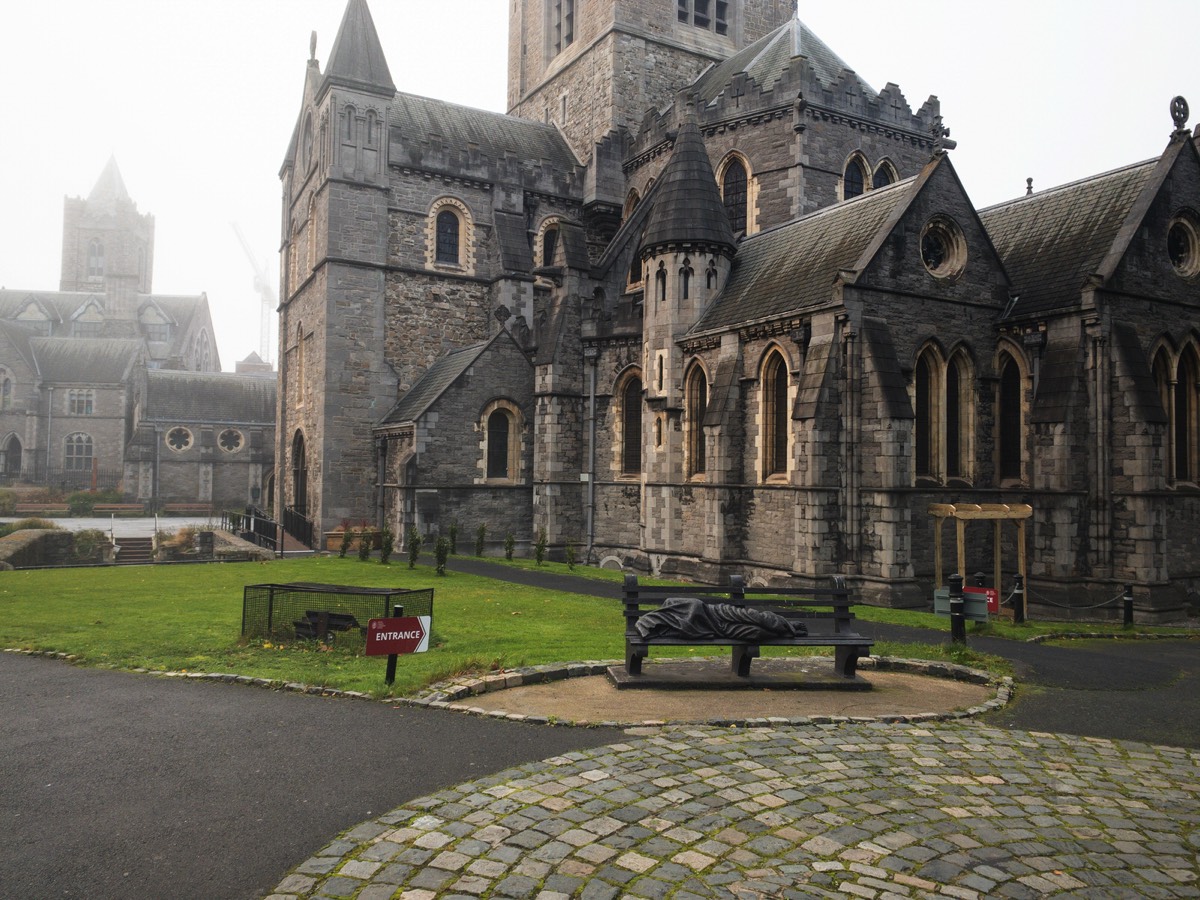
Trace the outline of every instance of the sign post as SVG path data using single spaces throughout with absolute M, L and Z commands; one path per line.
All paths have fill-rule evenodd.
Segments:
M 366 641 L 366 655 L 388 655 L 385 682 L 390 685 L 394 682 L 398 654 L 424 652 L 428 649 L 430 622 L 430 616 L 403 616 L 403 606 L 395 605 L 393 618 L 378 618 L 369 620 Z

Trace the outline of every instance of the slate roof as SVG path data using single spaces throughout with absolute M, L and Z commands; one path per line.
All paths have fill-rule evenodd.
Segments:
M 529 162 L 546 160 L 555 171 L 567 173 L 580 164 L 562 135 L 554 126 L 405 93 L 397 93 L 393 102 L 390 125 L 399 131 L 402 142 L 418 144 L 438 135 L 450 148 L 465 149 L 471 144 L 477 145 L 482 156 L 494 160 L 503 160 L 507 154 L 518 160 Z
M 395 91 L 395 86 L 367 4 L 364 0 L 349 0 L 329 57 L 325 74 L 327 80 L 354 88 L 364 88 L 378 92 L 391 93 Z
M 67 321 L 90 300 L 95 299 L 103 304 L 105 292 L 63 292 L 38 290 L 0 289 L 0 319 L 12 319 L 31 299 L 37 301 L 56 322 Z
M 109 209 L 114 208 L 119 204 L 133 204 L 128 193 L 116 162 L 115 157 L 111 157 L 88 197 L 87 202 L 89 206 Z
M 117 384 L 125 381 L 145 344 L 137 340 L 98 338 L 38 338 L 29 339 L 39 377 L 44 381 L 66 383 L 103 384 Z
M 826 87 L 834 86 L 843 71 L 853 73 L 852 69 L 802 22 L 794 18 L 787 23 L 703 73 L 694 86 L 698 99 L 707 104 L 715 100 L 723 91 L 734 76 L 745 72 L 764 90 L 769 90 L 782 76 L 794 57 L 804 57 L 818 81 Z M 875 90 L 855 73 L 854 78 L 864 92 L 875 95 Z
M 276 413 L 276 380 L 256 376 L 221 373 L 201 373 L 151 369 L 147 373 L 147 389 L 142 416 L 142 420 L 175 423 L 214 423 L 254 425 L 273 425 Z
M 659 185 L 642 242 L 643 249 L 679 244 L 717 245 L 733 248 L 735 244 L 727 213 L 718 190 L 708 154 L 698 128 L 694 122 L 685 122 L 679 129 L 671 157 L 658 181 Z
M 820 210 L 785 225 L 748 237 L 739 244 L 727 284 L 690 332 L 694 334 L 725 329 L 750 322 L 782 317 L 830 301 L 836 277 L 842 269 L 858 269 L 870 260 L 861 258 L 888 219 L 911 198 L 918 176 L 913 177 Z
M 489 341 L 451 352 L 435 361 L 384 418 L 381 424 L 401 424 L 415 421 L 470 367 L 496 338 Z
M 496 233 L 499 239 L 500 258 L 502 267 L 506 272 L 530 273 L 533 265 L 532 249 L 529 242 L 525 216 L 520 213 L 511 213 L 498 210 L 493 213 Z
M 1051 310 L 1078 307 L 1082 289 L 1088 276 L 1101 271 L 1103 261 L 1112 249 L 1134 205 L 1150 183 L 1159 160 L 1153 159 L 984 209 L 978 213 L 1020 297 L 1010 316 L 1040 314 Z

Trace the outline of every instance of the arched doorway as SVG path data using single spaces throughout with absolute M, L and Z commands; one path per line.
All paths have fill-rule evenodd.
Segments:
M 11 434 L 0 448 L 0 470 L 6 481 L 11 481 L 20 476 L 22 465 L 22 445 L 16 434 Z

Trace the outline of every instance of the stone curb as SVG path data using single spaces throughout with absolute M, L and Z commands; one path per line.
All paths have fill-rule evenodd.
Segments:
M 1026 639 L 1026 643 L 1039 643 L 1058 640 L 1089 640 L 1096 639 L 1129 640 L 1195 640 L 1200 639 L 1200 633 L 1165 634 L 1137 632 L 1121 633 L 1064 632 L 1034 636 Z
M 395 698 L 388 702 L 448 710 L 462 713 L 536 724 L 578 725 L 589 727 L 661 727 L 669 723 L 664 720 L 581 722 L 511 713 L 501 710 L 486 710 L 469 704 L 470 697 L 519 686 L 545 683 L 568 678 L 603 675 L 610 666 L 623 664 L 618 660 L 530 666 L 485 676 L 465 676 L 434 684 L 412 697 Z M 871 716 L 758 717 L 742 719 L 716 718 L 687 724 L 723 727 L 770 727 L 782 725 L 800 725 L 883 722 L 888 723 L 950 721 L 966 719 L 1003 707 L 1012 699 L 1014 681 L 1010 676 L 995 677 L 986 672 L 951 663 L 884 657 L 871 657 L 860 660 L 859 669 L 907 673 L 996 686 L 996 696 L 980 705 L 957 711 Z
M 485 676 L 466 676 L 431 685 L 414 697 L 388 697 L 378 701 L 389 704 L 432 708 L 533 724 L 590 727 L 663 727 L 670 723 L 666 720 L 581 722 L 483 709 L 458 702 L 483 693 L 576 677 L 603 675 L 610 666 L 623 664 L 619 660 L 561 663 L 526 667 Z M 1008 676 L 995 678 L 986 672 L 951 663 L 883 657 L 870 657 L 859 660 L 860 669 L 909 673 L 996 686 L 996 696 L 980 705 L 957 711 L 868 716 L 761 717 L 742 719 L 718 718 L 688 724 L 724 727 L 773 727 L 783 725 L 809 725 L 882 722 L 891 723 L 950 721 L 966 719 L 1003 707 L 1010 701 L 1014 690 L 1014 680 Z M 367 693 L 225 673 L 199 673 L 135 668 L 132 672 L 170 678 L 179 678 L 245 685 L 318 696 L 373 700 Z M 2 652 L 73 661 L 80 659 L 76 654 L 5 647 Z

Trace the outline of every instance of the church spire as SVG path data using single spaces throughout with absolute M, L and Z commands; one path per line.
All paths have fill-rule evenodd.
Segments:
M 328 83 L 392 97 L 396 90 L 370 11 L 365 0 L 349 0 L 343 19 L 331 51 L 325 76 Z
M 98 207 L 113 207 L 120 203 L 132 203 L 131 199 L 128 194 L 114 156 L 111 156 L 99 178 L 88 197 L 88 204 Z

